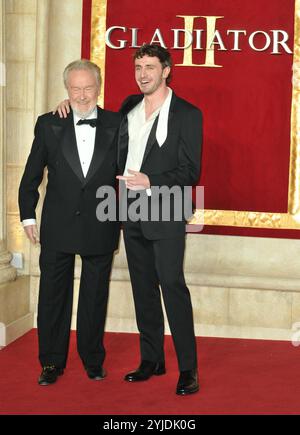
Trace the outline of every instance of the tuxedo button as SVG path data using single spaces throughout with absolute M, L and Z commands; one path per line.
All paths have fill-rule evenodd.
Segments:
M 81 214 L 80 211 L 76 211 L 75 214 L 77 216 L 79 216 Z

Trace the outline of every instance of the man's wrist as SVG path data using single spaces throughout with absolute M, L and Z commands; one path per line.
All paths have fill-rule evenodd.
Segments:
M 36 225 L 36 219 L 32 218 L 30 219 L 24 219 L 22 222 L 23 227 L 29 226 L 32 225 Z

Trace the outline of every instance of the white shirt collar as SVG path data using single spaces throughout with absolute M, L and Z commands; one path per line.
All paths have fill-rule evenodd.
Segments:
M 148 121 L 152 120 L 159 114 L 158 122 L 156 132 L 156 138 L 158 143 L 160 147 L 164 144 L 168 134 L 168 127 L 169 111 L 173 93 L 172 89 L 168 87 L 168 95 L 161 106 L 154 112 L 151 115 L 148 120 Z M 145 116 L 145 98 L 128 114 L 132 117 L 136 109 Z

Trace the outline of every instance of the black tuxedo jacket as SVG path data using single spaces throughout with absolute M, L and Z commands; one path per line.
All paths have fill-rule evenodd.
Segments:
M 111 252 L 117 248 L 119 236 L 119 222 L 99 222 L 96 216 L 96 209 L 101 199 L 96 199 L 96 191 L 100 186 L 116 186 L 117 158 L 117 133 L 121 118 L 119 114 L 98 108 L 98 119 L 96 131 L 94 154 L 86 177 L 83 175 L 78 153 L 72 111 L 66 119 L 60 119 L 58 115 L 53 116 L 51 112 L 38 118 L 35 128 L 35 135 L 32 147 L 19 188 L 19 204 L 21 221 L 31 218 L 35 218 L 35 210 L 39 197 L 38 188 L 43 178 L 44 168 L 48 169 L 48 180 L 42 213 L 40 236 L 41 245 L 51 250 L 84 255 L 96 255 Z
M 156 139 L 156 132 L 158 117 L 155 121 L 151 130 L 146 147 L 140 171 L 148 175 L 151 186 L 166 186 L 170 188 L 178 186 L 183 190 L 184 186 L 192 186 L 196 184 L 200 175 L 202 136 L 202 114 L 200 110 L 188 102 L 178 97 L 173 93 L 169 111 L 168 128 L 168 135 L 164 144 L 160 148 Z M 179 220 L 174 215 L 174 204 L 171 197 L 170 206 L 170 221 L 164 221 L 161 217 L 156 221 L 149 220 L 141 223 L 142 230 L 145 237 L 151 240 L 174 237 L 184 234 L 186 221 L 182 212 L 183 219 Z M 120 111 L 123 116 L 119 132 L 118 147 L 118 163 L 120 172 L 124 172 L 128 150 L 128 120 L 126 115 L 142 100 L 143 95 L 132 95 L 125 100 Z M 162 209 L 164 198 L 159 198 L 157 206 Z M 182 193 L 182 204 L 186 199 Z M 152 199 L 148 197 L 149 204 Z

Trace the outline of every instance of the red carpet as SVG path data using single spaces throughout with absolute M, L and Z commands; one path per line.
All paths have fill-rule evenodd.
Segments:
M 300 408 L 300 348 L 293 346 L 290 342 L 212 338 L 198 337 L 199 370 L 201 387 L 200 393 L 187 397 L 181 397 L 174 395 L 178 373 L 171 337 L 167 336 L 165 345 L 166 353 L 167 374 L 159 377 L 153 377 L 147 382 L 133 384 L 123 381 L 124 374 L 137 366 L 139 361 L 138 344 L 138 336 L 134 334 L 106 333 L 107 358 L 104 364 L 109 376 L 103 381 L 92 381 L 87 378 L 77 354 L 75 334 L 72 332 L 68 365 L 64 375 L 53 385 L 41 388 L 37 383 L 40 367 L 37 358 L 37 339 L 36 330 L 32 330 L 24 336 L 0 351 L 0 415 L 48 414 L 147 415 L 253 414 L 300 414 Z

